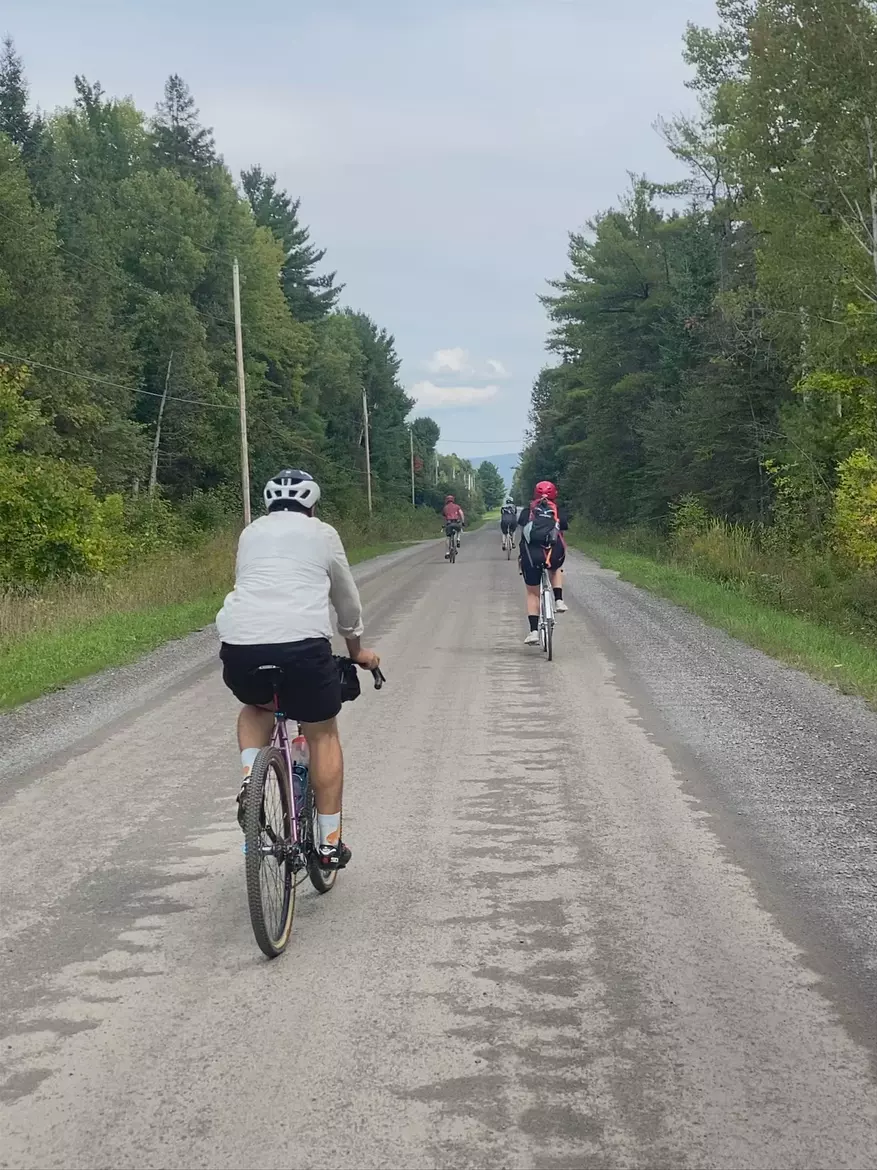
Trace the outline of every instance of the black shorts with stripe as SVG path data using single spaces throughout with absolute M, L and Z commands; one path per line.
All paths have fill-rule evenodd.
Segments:
M 259 671 L 257 667 L 271 665 L 283 668 L 283 678 L 279 696 L 282 710 L 289 717 L 304 723 L 324 722 L 338 715 L 342 702 L 341 678 L 333 656 L 331 644 L 326 638 L 313 638 L 291 643 L 250 645 L 222 643 L 220 653 L 223 669 L 223 681 L 242 704 L 262 706 L 271 704 L 274 696 L 272 678 L 268 673 Z

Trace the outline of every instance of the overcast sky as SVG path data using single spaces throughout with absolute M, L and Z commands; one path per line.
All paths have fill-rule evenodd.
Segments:
M 656 117 L 694 108 L 680 51 L 686 22 L 713 23 L 714 0 L 340 0 L 254 0 L 249 4 L 224 0 L 2 0 L 0 30 L 11 33 L 25 62 L 34 100 L 47 110 L 70 103 L 75 72 L 152 112 L 169 72 L 184 76 L 233 173 L 257 161 L 302 201 L 302 216 L 346 287 L 344 299 L 395 334 L 407 388 L 442 426 L 443 450 L 475 455 L 518 449 L 526 424 L 530 387 L 545 359 L 546 321 L 536 296 L 564 269 L 567 233 L 616 201 L 631 169 L 661 180 L 678 174 L 652 125 Z

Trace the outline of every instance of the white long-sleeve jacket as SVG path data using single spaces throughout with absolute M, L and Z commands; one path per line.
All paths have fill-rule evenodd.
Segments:
M 301 512 L 279 511 L 258 518 L 242 532 L 238 545 L 234 591 L 228 594 L 215 622 L 222 642 L 245 645 L 278 644 L 319 637 L 332 638 L 329 601 L 337 614 L 338 633 L 346 637 L 359 636 L 363 631 L 361 602 L 340 537 L 334 527 Z

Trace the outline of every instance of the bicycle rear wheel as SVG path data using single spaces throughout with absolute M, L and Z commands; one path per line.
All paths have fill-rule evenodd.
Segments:
M 549 663 L 553 660 L 553 620 L 548 620 L 545 625 L 546 635 L 546 651 Z
M 455 562 L 457 553 L 456 540 L 452 538 L 449 543 L 449 561 L 452 565 Z
M 295 903 L 295 884 L 293 867 L 292 818 L 289 782 L 284 754 L 275 747 L 261 749 L 253 766 L 248 783 L 244 819 L 247 893 L 252 926 L 257 943 L 266 956 L 274 959 L 285 949 L 291 933 Z
M 303 846 L 307 860 L 308 872 L 312 884 L 319 894 L 328 893 L 334 886 L 338 873 L 337 869 L 324 869 L 319 864 L 319 833 L 314 793 L 309 782 L 305 794 L 304 809 L 300 826 Z

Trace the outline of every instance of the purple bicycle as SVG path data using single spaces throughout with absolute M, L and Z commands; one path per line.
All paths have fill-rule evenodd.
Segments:
M 338 870 L 320 866 L 316 805 L 307 764 L 307 747 L 299 725 L 297 735 L 291 740 L 287 726 L 288 713 L 281 709 L 279 695 L 282 667 L 265 666 L 258 669 L 273 675 L 275 722 L 270 745 L 260 750 L 251 770 L 244 813 L 246 879 L 249 910 L 256 941 L 265 955 L 274 959 L 286 949 L 292 930 L 297 887 L 307 875 L 318 893 L 327 893 L 334 885 Z M 352 660 L 335 656 L 342 678 L 343 700 L 355 699 L 360 693 Z M 373 672 L 376 690 L 386 681 L 379 668 Z

